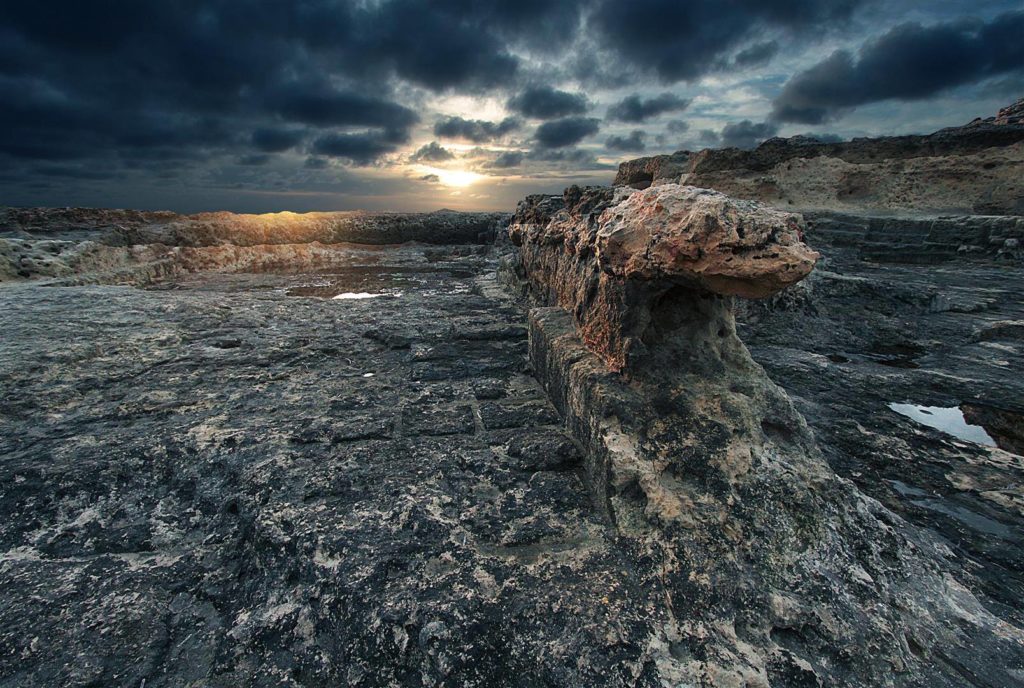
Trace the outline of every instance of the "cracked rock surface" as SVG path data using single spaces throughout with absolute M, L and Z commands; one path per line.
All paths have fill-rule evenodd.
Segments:
M 128 211 L 22 210 L 0 235 L 13 259 L 0 268 L 0 686 L 678 686 L 1016 686 L 1022 684 L 1021 461 L 1013 452 L 1021 440 L 1021 311 L 1016 224 L 1003 219 L 922 221 L 912 233 L 902 223 L 808 214 L 807 242 L 823 256 L 810 276 L 762 301 L 740 301 L 684 278 L 652 301 L 623 376 L 581 341 L 573 313 L 557 306 L 559 290 L 506 268 L 524 265 L 498 245 L 373 246 L 287 232 L 272 246 L 228 241 L 167 243 L 169 217 Z M 989 432 L 994 446 L 974 445 L 896 413 L 891 402 L 957 409 Z M 519 225 L 542 224 L 569 205 L 588 222 L 629 192 L 606 190 L 533 200 L 522 207 Z M 594 254 L 583 251 L 562 262 L 566 285 L 592 274 Z M 529 313 L 498 284 L 499 257 L 504 279 L 539 307 Z M 554 241 L 534 254 L 566 249 Z
M 527 367 L 525 317 L 486 276 L 494 265 L 479 246 L 353 251 L 335 272 L 192 275 L 143 289 L 130 286 L 9 284 L 0 289 L 0 646 L 0 686 L 169 686 L 634 685 L 643 680 L 648 626 L 661 613 L 655 591 L 638 581 L 650 564 L 623 547 L 592 506 L 579 474 L 580 453 Z M 332 299 L 349 293 L 378 293 L 373 299 Z

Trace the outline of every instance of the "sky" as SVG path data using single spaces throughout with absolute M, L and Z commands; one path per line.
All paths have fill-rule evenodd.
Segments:
M 826 140 L 932 131 L 969 122 L 1024 96 L 1024 9 L 1018 0 L 514 0 L 9 0 L 0 11 L 0 204 L 249 212 L 329 210 L 510 210 L 528 193 L 557 193 L 570 184 L 609 184 L 620 161 L 645 155 L 731 146 L 749 148 L 772 136 L 810 135 Z

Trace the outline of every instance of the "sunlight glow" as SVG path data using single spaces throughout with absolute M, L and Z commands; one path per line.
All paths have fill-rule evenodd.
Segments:
M 420 166 L 425 174 L 437 175 L 439 183 L 446 186 L 459 188 L 466 187 L 485 178 L 485 176 L 468 170 L 450 169 L 426 166 Z

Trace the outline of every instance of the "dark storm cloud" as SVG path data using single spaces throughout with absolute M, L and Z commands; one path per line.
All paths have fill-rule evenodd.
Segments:
M 412 162 L 442 162 L 454 159 L 455 155 L 450 151 L 439 144 L 435 141 L 421 147 L 409 157 Z
M 436 122 L 433 130 L 434 135 L 443 138 L 468 140 L 474 143 L 487 143 L 500 138 L 520 128 L 523 124 L 518 118 L 508 117 L 498 123 L 480 120 L 469 120 L 461 117 L 453 116 Z
M 237 161 L 239 165 L 248 166 L 262 166 L 267 164 L 271 160 L 273 156 L 263 153 L 265 154 L 251 154 L 240 157 Z
M 25 188 L 43 182 L 60 191 L 78 181 L 120 189 L 124 179 L 141 184 L 156 180 L 171 204 L 188 181 L 281 185 L 289 167 L 298 179 L 341 179 L 338 193 L 361 188 L 368 176 L 343 171 L 346 165 L 372 165 L 388 154 L 408 161 L 410 141 L 424 134 L 423 120 L 433 122 L 434 139 L 526 146 L 523 119 L 543 120 L 534 135 L 535 151 L 487 152 L 492 168 L 529 166 L 532 171 L 598 169 L 592 153 L 570 148 L 599 131 L 599 122 L 586 116 L 593 102 L 605 104 L 622 96 L 557 90 L 554 86 L 575 79 L 600 89 L 614 86 L 635 94 L 609 107 L 608 118 L 637 123 L 684 109 L 685 100 L 659 91 L 655 86 L 766 63 L 784 46 L 788 57 L 772 65 L 798 63 L 807 43 L 865 24 L 844 21 L 863 0 L 536 0 L 290 0 L 89 0 L 0 2 L 0 168 Z M 792 78 L 774 105 L 779 120 L 820 121 L 879 98 L 921 98 L 950 86 L 1003 77 L 1007 93 L 1021 80 L 1021 12 L 992 19 L 996 7 L 951 0 L 940 8 L 918 7 L 937 26 L 898 26 L 854 55 L 838 55 Z M 453 95 L 482 96 L 522 114 L 493 122 L 464 116 L 441 119 L 430 104 Z M 727 143 L 752 144 L 772 125 L 727 126 L 720 137 Z M 788 74 L 765 74 L 759 93 L 777 94 Z M 612 137 L 613 146 L 638 146 L 642 139 L 624 134 Z M 685 121 L 657 127 L 672 135 L 685 132 Z M 897 11 L 881 9 L 869 18 L 885 21 Z M 723 119 L 712 102 L 700 115 Z M 987 19 L 954 22 L 950 18 L 975 14 Z M 711 85 L 705 93 L 712 101 L 721 88 Z M 713 131 L 702 145 L 719 143 Z
M 550 26 L 569 39 L 578 20 L 580 2 L 518 2 L 398 0 L 362 5 L 343 0 L 300 0 L 296 2 L 190 0 L 186 2 L 97 0 L 4 3 L 0 15 L 0 80 L 19 81 L 2 99 L 0 155 L 49 159 L 95 158 L 126 165 L 149 148 L 190 147 L 182 156 L 199 160 L 221 154 L 244 154 L 243 146 L 269 152 L 283 149 L 284 139 L 238 134 L 239 130 L 274 129 L 278 119 L 313 126 L 310 136 L 329 136 L 331 127 L 357 127 L 383 130 L 342 141 L 364 141 L 366 150 L 385 150 L 389 142 L 404 141 L 418 118 L 413 110 L 389 96 L 394 76 L 434 90 L 487 88 L 508 83 L 518 69 L 518 60 L 507 51 L 510 43 L 528 43 Z M 548 47 L 558 46 L 552 35 L 545 34 Z
M 116 175 L 108 171 L 92 169 L 85 167 L 66 165 L 59 165 L 45 164 L 33 168 L 34 172 L 43 176 L 50 177 L 58 177 L 74 179 L 99 180 L 113 179 Z
M 356 165 L 366 166 L 372 163 L 383 155 L 394 152 L 398 146 L 379 133 L 370 131 L 356 134 L 343 134 L 333 133 L 322 136 L 315 140 L 311 148 L 311 152 L 318 155 L 345 159 Z
M 602 169 L 615 169 L 616 165 L 599 163 L 592 152 L 573 148 L 555 149 L 549 149 L 539 148 L 526 153 L 525 159 L 531 162 L 549 164 L 562 169 L 587 169 L 591 170 Z
M 688 107 L 691 101 L 669 93 L 664 93 L 648 99 L 643 99 L 637 94 L 629 96 L 609 107 L 607 114 L 608 119 L 634 123 L 638 123 L 667 112 L 679 111 Z
M 270 97 L 271 108 L 279 115 L 291 120 L 320 126 L 339 126 L 348 125 L 380 127 L 392 132 L 406 131 L 419 121 L 419 116 L 411 109 L 390 101 L 352 91 L 335 91 L 325 84 L 288 85 Z
M 489 169 L 505 169 L 517 167 L 522 164 L 525 157 L 525 153 L 520 151 L 505 151 L 500 154 L 493 160 L 482 166 Z
M 778 53 L 780 47 L 777 41 L 770 41 L 753 44 L 737 53 L 734 59 L 735 64 L 742 67 L 747 67 L 761 64 L 767 62 Z
M 393 0 L 360 11 L 358 15 L 360 51 L 353 51 L 354 59 L 369 58 L 375 63 L 391 64 L 398 75 L 414 83 L 439 91 L 454 87 L 484 88 L 507 82 L 518 70 L 519 60 L 506 51 L 504 42 L 498 39 L 491 29 L 496 3 L 437 2 L 426 0 Z
M 811 27 L 834 25 L 849 16 L 861 0 L 740 0 L 726 4 L 716 0 L 694 0 L 684 3 L 677 0 L 601 0 L 597 5 L 590 24 L 603 43 L 636 66 L 653 72 L 665 83 L 696 79 L 710 71 L 737 46 L 760 30 L 771 26 L 799 33 Z
M 509 100 L 507 104 L 510 109 L 527 117 L 538 119 L 552 119 L 574 115 L 584 114 L 590 107 L 584 94 L 564 92 L 548 86 L 531 86 Z
M 666 123 L 666 130 L 671 133 L 684 133 L 689 130 L 690 126 L 688 122 L 683 120 L 672 120 Z
M 766 139 L 777 134 L 778 126 L 771 122 L 754 123 L 749 120 L 744 120 L 737 123 L 726 124 L 720 135 L 721 144 L 726 147 L 733 147 L 745 149 L 753 148 Z
M 574 145 L 589 136 L 599 132 L 599 120 L 595 118 L 573 117 L 567 117 L 561 119 L 545 122 L 538 127 L 535 133 L 535 138 L 542 148 L 560 148 Z
M 646 133 L 640 130 L 633 130 L 627 137 L 617 136 L 610 137 L 606 142 L 606 147 L 612 150 L 623 151 L 643 151 L 646 146 Z
M 304 137 L 304 132 L 292 129 L 262 127 L 255 130 L 252 135 L 252 143 L 254 147 L 261 151 L 270 153 L 286 151 L 298 145 Z
M 915 23 L 902 24 L 863 46 L 856 57 L 847 51 L 838 51 L 822 62 L 792 77 L 773 104 L 773 117 L 779 121 L 817 124 L 830 120 L 857 106 L 890 99 L 911 100 L 925 98 L 946 89 L 1004 73 L 1024 69 L 1024 12 L 1011 12 L 999 16 L 987 23 L 975 21 L 955 21 L 926 27 Z

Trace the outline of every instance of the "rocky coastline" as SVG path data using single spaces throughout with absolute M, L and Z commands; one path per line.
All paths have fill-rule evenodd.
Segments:
M 1024 376 L 1024 275 L 1020 112 L 1009 107 L 996 117 L 932 135 L 834 144 L 775 140 L 752 152 L 684 153 L 623 163 L 615 184 L 525 198 L 513 213 L 198 215 L 111 210 L 7 208 L 0 214 L 0 686 L 758 686 L 1024 686 Z M 844 194 L 852 175 L 863 181 L 863 193 Z

